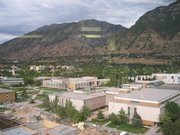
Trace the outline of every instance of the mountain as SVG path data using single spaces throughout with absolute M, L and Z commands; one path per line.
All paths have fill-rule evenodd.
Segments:
M 114 25 L 106 22 L 94 20 L 87 20 L 78 22 L 59 24 L 54 24 L 42 27 L 32 32 L 28 33 L 21 37 L 6 42 L 0 46 L 0 58 L 9 59 L 25 60 L 46 57 L 74 56 L 79 55 L 77 56 L 89 55 L 113 53 L 128 53 L 153 54 L 169 56 L 176 55 L 180 55 L 180 2 L 178 1 L 166 6 L 159 7 L 153 10 L 148 12 L 138 19 L 134 26 L 128 29 L 120 25 Z
M 180 54 L 180 2 L 175 2 L 167 6 L 165 6 L 159 7 L 153 10 L 146 13 L 146 14 L 139 18 L 139 20 L 125 33 L 119 33 L 114 36 L 112 40 L 114 40 L 116 47 L 117 50 L 121 50 L 121 52 L 136 53 L 153 53 L 165 55 L 176 55 Z
M 127 29 L 123 27 L 120 25 L 114 25 L 106 22 L 94 20 L 93 19 L 91 20 L 87 20 L 78 22 L 59 24 L 53 24 L 48 26 L 44 26 L 32 32 L 28 33 L 23 36 L 9 41 L 0 46 L 0 57 L 2 58 L 15 59 L 21 60 L 22 59 L 28 59 L 44 57 L 56 57 L 63 56 L 86 55 L 90 55 L 102 53 L 106 52 L 107 48 L 106 47 L 108 43 L 108 41 L 111 37 L 113 34 L 126 31 Z

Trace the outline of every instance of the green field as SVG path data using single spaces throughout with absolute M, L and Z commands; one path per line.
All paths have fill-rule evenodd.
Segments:
M 148 129 L 144 127 L 142 128 L 133 127 L 132 125 L 124 123 L 119 125 L 116 125 L 112 123 L 111 122 L 108 126 L 108 127 L 113 128 L 115 128 L 122 131 L 125 131 L 138 134 L 141 133 L 143 133 Z

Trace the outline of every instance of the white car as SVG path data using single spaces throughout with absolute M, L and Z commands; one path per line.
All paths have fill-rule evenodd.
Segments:
M 124 131 L 119 134 L 121 135 L 130 135 L 126 132 Z

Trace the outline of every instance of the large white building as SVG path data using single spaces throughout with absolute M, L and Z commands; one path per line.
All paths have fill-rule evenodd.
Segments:
M 180 84 L 180 73 L 165 74 L 157 73 L 158 74 L 153 74 L 151 75 L 157 79 L 155 80 L 162 81 L 166 84 Z
M 85 90 L 78 90 L 70 92 L 66 92 L 57 94 L 51 94 L 50 93 L 49 98 L 52 102 L 55 98 L 56 97 L 58 97 L 59 103 L 61 106 L 65 106 L 65 105 L 67 101 L 71 101 L 73 105 L 77 110 L 81 110 L 83 106 L 86 106 L 92 110 L 97 110 L 95 109 L 101 108 L 106 106 L 106 92 L 105 94 L 104 89 L 100 90 L 97 90 L 99 91 L 94 90 L 86 90 L 88 91 L 93 91 L 91 92 L 86 93 L 82 91 L 87 91 Z
M 117 114 L 121 109 L 125 110 L 126 113 L 129 114 L 130 118 L 132 118 L 134 114 L 134 112 L 136 112 L 140 115 L 142 119 L 144 124 L 149 125 L 153 125 L 159 122 L 159 116 L 164 113 L 164 108 L 165 104 L 169 101 L 174 101 L 179 104 L 180 104 L 180 91 L 178 90 L 157 89 L 152 88 L 148 88 L 138 91 L 133 91 L 130 93 L 118 95 L 114 96 L 114 97 L 113 101 L 110 101 L 109 104 L 109 113 L 115 113 Z

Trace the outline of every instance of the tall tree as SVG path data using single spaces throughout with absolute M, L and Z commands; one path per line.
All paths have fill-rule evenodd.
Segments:
M 138 127 L 139 128 L 143 127 L 143 123 L 140 115 L 136 112 L 135 114 L 134 112 L 134 115 L 132 119 L 132 124 L 134 127 Z

